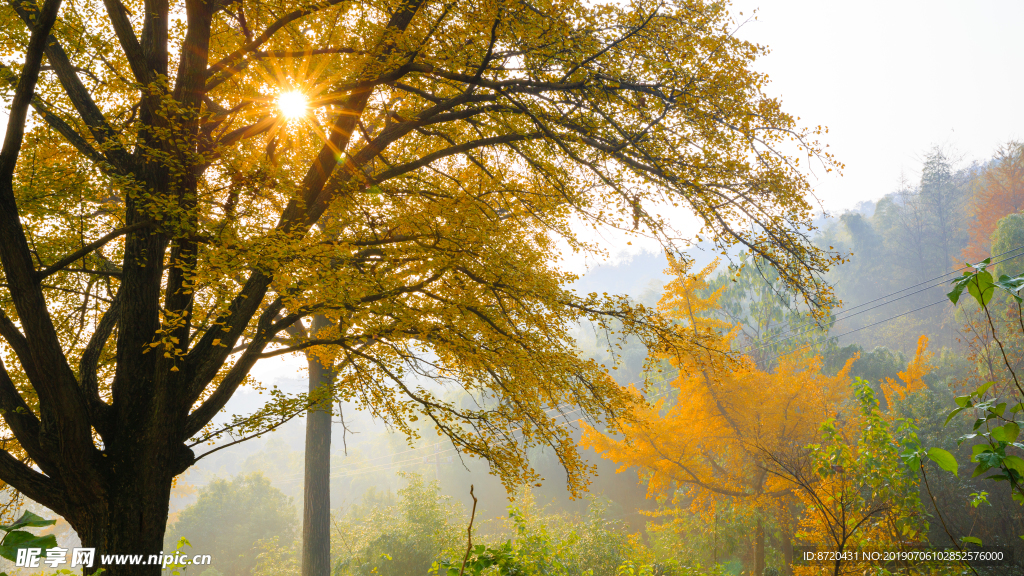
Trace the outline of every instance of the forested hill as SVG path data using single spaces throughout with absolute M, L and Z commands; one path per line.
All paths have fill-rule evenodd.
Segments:
M 958 269 L 992 256 L 996 274 L 1017 274 L 1024 269 L 1024 218 L 1018 214 L 1024 207 L 1024 162 L 1020 143 L 1007 143 L 985 162 L 963 163 L 939 147 L 925 154 L 917 179 L 906 178 L 892 191 L 874 203 L 863 203 L 833 220 L 822 232 L 817 242 L 850 253 L 849 262 L 832 270 L 829 277 L 843 303 L 831 335 L 841 337 L 841 344 L 865 341 L 911 353 L 920 334 L 927 334 L 943 346 L 954 346 L 960 326 L 945 295 Z

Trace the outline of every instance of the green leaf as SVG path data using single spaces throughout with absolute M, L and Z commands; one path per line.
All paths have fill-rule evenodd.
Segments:
M 966 272 L 965 275 L 952 281 L 954 285 L 953 290 L 946 294 L 947 296 L 955 306 L 957 303 L 966 285 L 968 279 L 970 275 Z
M 982 270 L 973 275 L 973 279 L 967 283 L 967 287 L 968 291 L 983 308 L 991 301 L 995 288 L 991 273 L 987 271 Z
M 955 416 L 966 408 L 967 407 L 959 407 L 951 412 L 947 417 L 945 421 L 944 426 L 948 425 L 948 424 Z
M 994 408 L 990 409 L 991 412 L 1001 417 L 1002 417 L 1005 411 L 1007 405 L 1004 401 L 1004 403 L 1000 403 Z
M 982 541 L 978 538 L 969 536 L 961 537 L 961 541 L 965 543 L 975 544 L 982 547 Z
M 998 281 L 995 282 L 995 286 L 1005 291 L 1019 303 L 1024 302 L 1024 300 L 1017 293 L 1024 285 L 1024 276 L 1020 276 L 1012 278 L 1004 274 L 999 277 Z
M 17 547 L 20 543 L 34 539 L 36 535 L 26 531 L 17 530 L 9 532 L 0 542 L 0 546 Z
M 1022 476 L 1024 476 L 1024 461 L 1021 457 L 1015 456 L 1008 456 L 1003 459 L 1003 464 L 1008 468 L 1016 471 Z
M 914 450 L 903 453 L 900 455 L 901 459 L 905 462 L 908 467 L 916 471 L 916 469 L 920 467 L 920 460 L 921 452 L 919 448 L 918 450 Z
M 985 444 L 979 444 L 972 446 L 972 451 L 971 462 L 977 462 L 978 455 L 983 453 L 992 451 L 989 445 Z
M 958 464 L 954 456 L 949 451 L 934 447 L 927 450 L 928 457 L 933 461 L 941 468 L 946 471 L 958 476 Z
M 976 390 L 973 394 L 979 397 L 981 396 L 989 389 L 994 385 L 994 381 L 988 381 Z
M 992 429 L 990 433 L 992 438 L 998 441 L 1010 443 L 1014 442 L 1019 434 L 1020 430 L 1019 425 L 1015 422 L 1009 422 L 1001 426 Z
M 25 532 L 20 532 L 22 534 L 29 534 L 30 538 L 18 541 L 8 545 L 6 536 L 4 539 L 4 544 L 0 546 L 0 556 L 12 561 L 16 561 L 17 551 L 23 548 L 41 548 L 45 554 L 46 549 L 57 547 L 57 541 L 53 534 L 37 537 Z M 12 532 L 8 536 L 19 533 L 19 532 Z
M 967 395 L 965 396 L 960 396 L 955 398 L 955 403 L 962 408 L 970 407 L 972 403 L 971 399 L 974 395 Z
M 986 451 L 978 454 L 976 458 L 977 462 L 984 464 L 991 468 L 1000 467 L 1004 456 L 992 451 Z
M 9 531 L 15 530 L 24 527 L 44 527 L 56 524 L 56 520 L 46 520 L 39 516 L 29 511 L 25 511 L 20 518 L 10 525 L 0 525 L 0 530 Z
M 972 474 L 972 479 L 979 476 L 992 467 L 984 463 L 979 463 Z

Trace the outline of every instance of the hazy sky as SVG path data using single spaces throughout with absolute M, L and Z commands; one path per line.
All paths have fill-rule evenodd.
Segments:
M 732 13 L 742 23 L 757 9 L 756 19 L 741 25 L 738 36 L 768 46 L 772 52 L 755 65 L 772 78 L 768 93 L 781 97 L 785 109 L 809 125 L 826 125 L 831 129 L 825 140 L 847 168 L 840 179 L 819 172 L 815 190 L 829 212 L 841 211 L 863 200 L 874 199 L 894 190 L 902 171 L 910 181 L 917 179 L 921 156 L 934 144 L 946 145 L 959 151 L 967 161 L 987 159 L 1001 142 L 1024 137 L 1024 79 L 1020 38 L 1024 27 L 1024 2 L 1018 0 L 930 1 L 734 0 Z
M 1024 29 L 1024 0 L 935 1 L 733 0 L 731 11 L 738 25 L 737 36 L 769 47 L 771 53 L 755 62 L 755 67 L 772 78 L 766 93 L 781 99 L 785 110 L 800 118 L 803 126 L 827 125 L 829 132 L 821 139 L 846 167 L 842 176 L 826 174 L 819 164 L 810 179 L 825 210 L 836 215 L 862 201 L 877 199 L 896 189 L 902 175 L 912 182 L 918 179 L 922 157 L 935 144 L 961 155 L 965 163 L 987 160 L 1002 142 L 1024 138 L 1024 77 L 1020 37 Z M 657 243 L 605 231 L 602 244 L 609 249 L 614 263 L 639 250 L 659 250 Z M 601 260 L 564 254 L 564 266 L 581 273 Z

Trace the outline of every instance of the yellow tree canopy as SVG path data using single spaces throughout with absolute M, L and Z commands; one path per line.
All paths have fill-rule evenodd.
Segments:
M 578 359 L 567 327 L 582 319 L 614 319 L 652 343 L 665 334 L 656 318 L 618 298 L 574 294 L 556 260 L 558 241 L 585 251 L 572 222 L 655 236 L 671 251 L 695 236 L 672 229 L 666 208 L 690 211 L 702 227 L 695 235 L 725 247 L 740 244 L 772 264 L 815 305 L 831 296 L 816 276 L 838 258 L 808 241 L 812 212 L 801 162 L 817 158 L 828 170 L 839 167 L 821 145 L 765 92 L 767 78 L 751 68 L 765 48 L 738 39 L 725 3 L 697 0 L 593 4 L 576 0 L 484 0 L 472 3 L 426 0 L 315 0 L 289 4 L 243 0 L 47 0 L 6 2 L 0 24 L 3 55 L 0 78 L 14 94 L 0 162 L 0 403 L 12 452 L 0 454 L 0 478 L 66 517 L 87 543 L 105 552 L 148 553 L 160 550 L 171 480 L 194 462 L 202 442 L 228 432 L 242 439 L 267 431 L 310 405 L 310 398 L 278 398 L 267 410 L 218 430 L 208 427 L 260 359 L 310 348 L 339 367 L 339 396 L 356 399 L 401 431 L 424 413 L 463 450 L 489 458 L 509 483 L 534 479 L 523 454 L 532 442 L 554 446 L 578 488 L 585 469 L 550 410 L 571 402 L 595 417 L 627 412 L 631 401 L 596 364 Z M 468 408 L 448 402 L 427 380 L 465 387 L 479 403 Z M 312 316 L 327 318 L 331 326 L 308 333 Z
M 669 385 L 675 389 L 675 402 L 669 406 L 663 398 L 652 404 L 638 404 L 630 419 L 622 421 L 622 438 L 611 437 L 588 427 L 581 442 L 624 466 L 638 466 L 647 472 L 649 495 L 673 495 L 677 489 L 686 488 L 697 511 L 717 497 L 756 499 L 789 493 L 793 488 L 788 482 L 768 473 L 763 458 L 765 451 L 776 452 L 804 446 L 815 440 L 820 422 L 836 416 L 851 390 L 847 373 L 852 362 L 834 376 L 822 375 L 820 358 L 783 358 L 774 373 L 762 372 L 748 357 L 735 357 L 730 350 L 735 333 L 728 324 L 713 317 L 716 302 L 728 285 L 708 294 L 708 279 L 717 262 L 692 276 L 677 262 L 671 269 L 679 276 L 669 284 L 657 308 L 674 323 L 679 335 L 690 333 L 701 344 L 686 351 L 664 350 L 659 357 L 669 362 L 677 375 Z

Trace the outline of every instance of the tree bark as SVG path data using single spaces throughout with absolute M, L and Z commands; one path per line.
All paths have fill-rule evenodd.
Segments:
M 331 434 L 331 396 L 329 392 L 334 376 L 333 371 L 324 367 L 320 360 L 312 354 L 307 354 L 309 377 L 309 392 L 311 396 L 326 395 L 321 402 L 308 410 L 306 425 L 303 514 L 302 561 L 301 576 L 330 576 L 330 456 Z M 314 336 L 326 321 L 321 316 L 315 316 L 311 332 Z
M 784 560 L 784 564 L 783 573 L 787 576 L 792 576 L 793 572 L 794 551 L 793 546 L 793 531 L 788 521 L 783 523 L 783 532 L 781 536 L 781 544 Z
M 83 547 L 95 549 L 94 565 L 83 572 L 90 575 L 102 567 L 106 576 L 159 576 L 161 572 L 161 559 L 153 556 L 156 551 L 173 554 L 174 550 L 164 550 L 163 543 L 168 516 L 168 502 L 176 469 L 182 467 L 175 456 L 144 440 L 131 445 L 129 452 L 112 464 L 114 469 L 131 472 L 115 475 L 107 486 L 105 497 L 64 511 L 64 516 L 79 535 Z M 104 557 L 109 555 L 122 556 L 121 560 L 114 562 L 104 562 Z
M 764 576 L 765 568 L 765 532 L 762 518 L 758 516 L 755 532 L 754 565 L 754 576 Z

